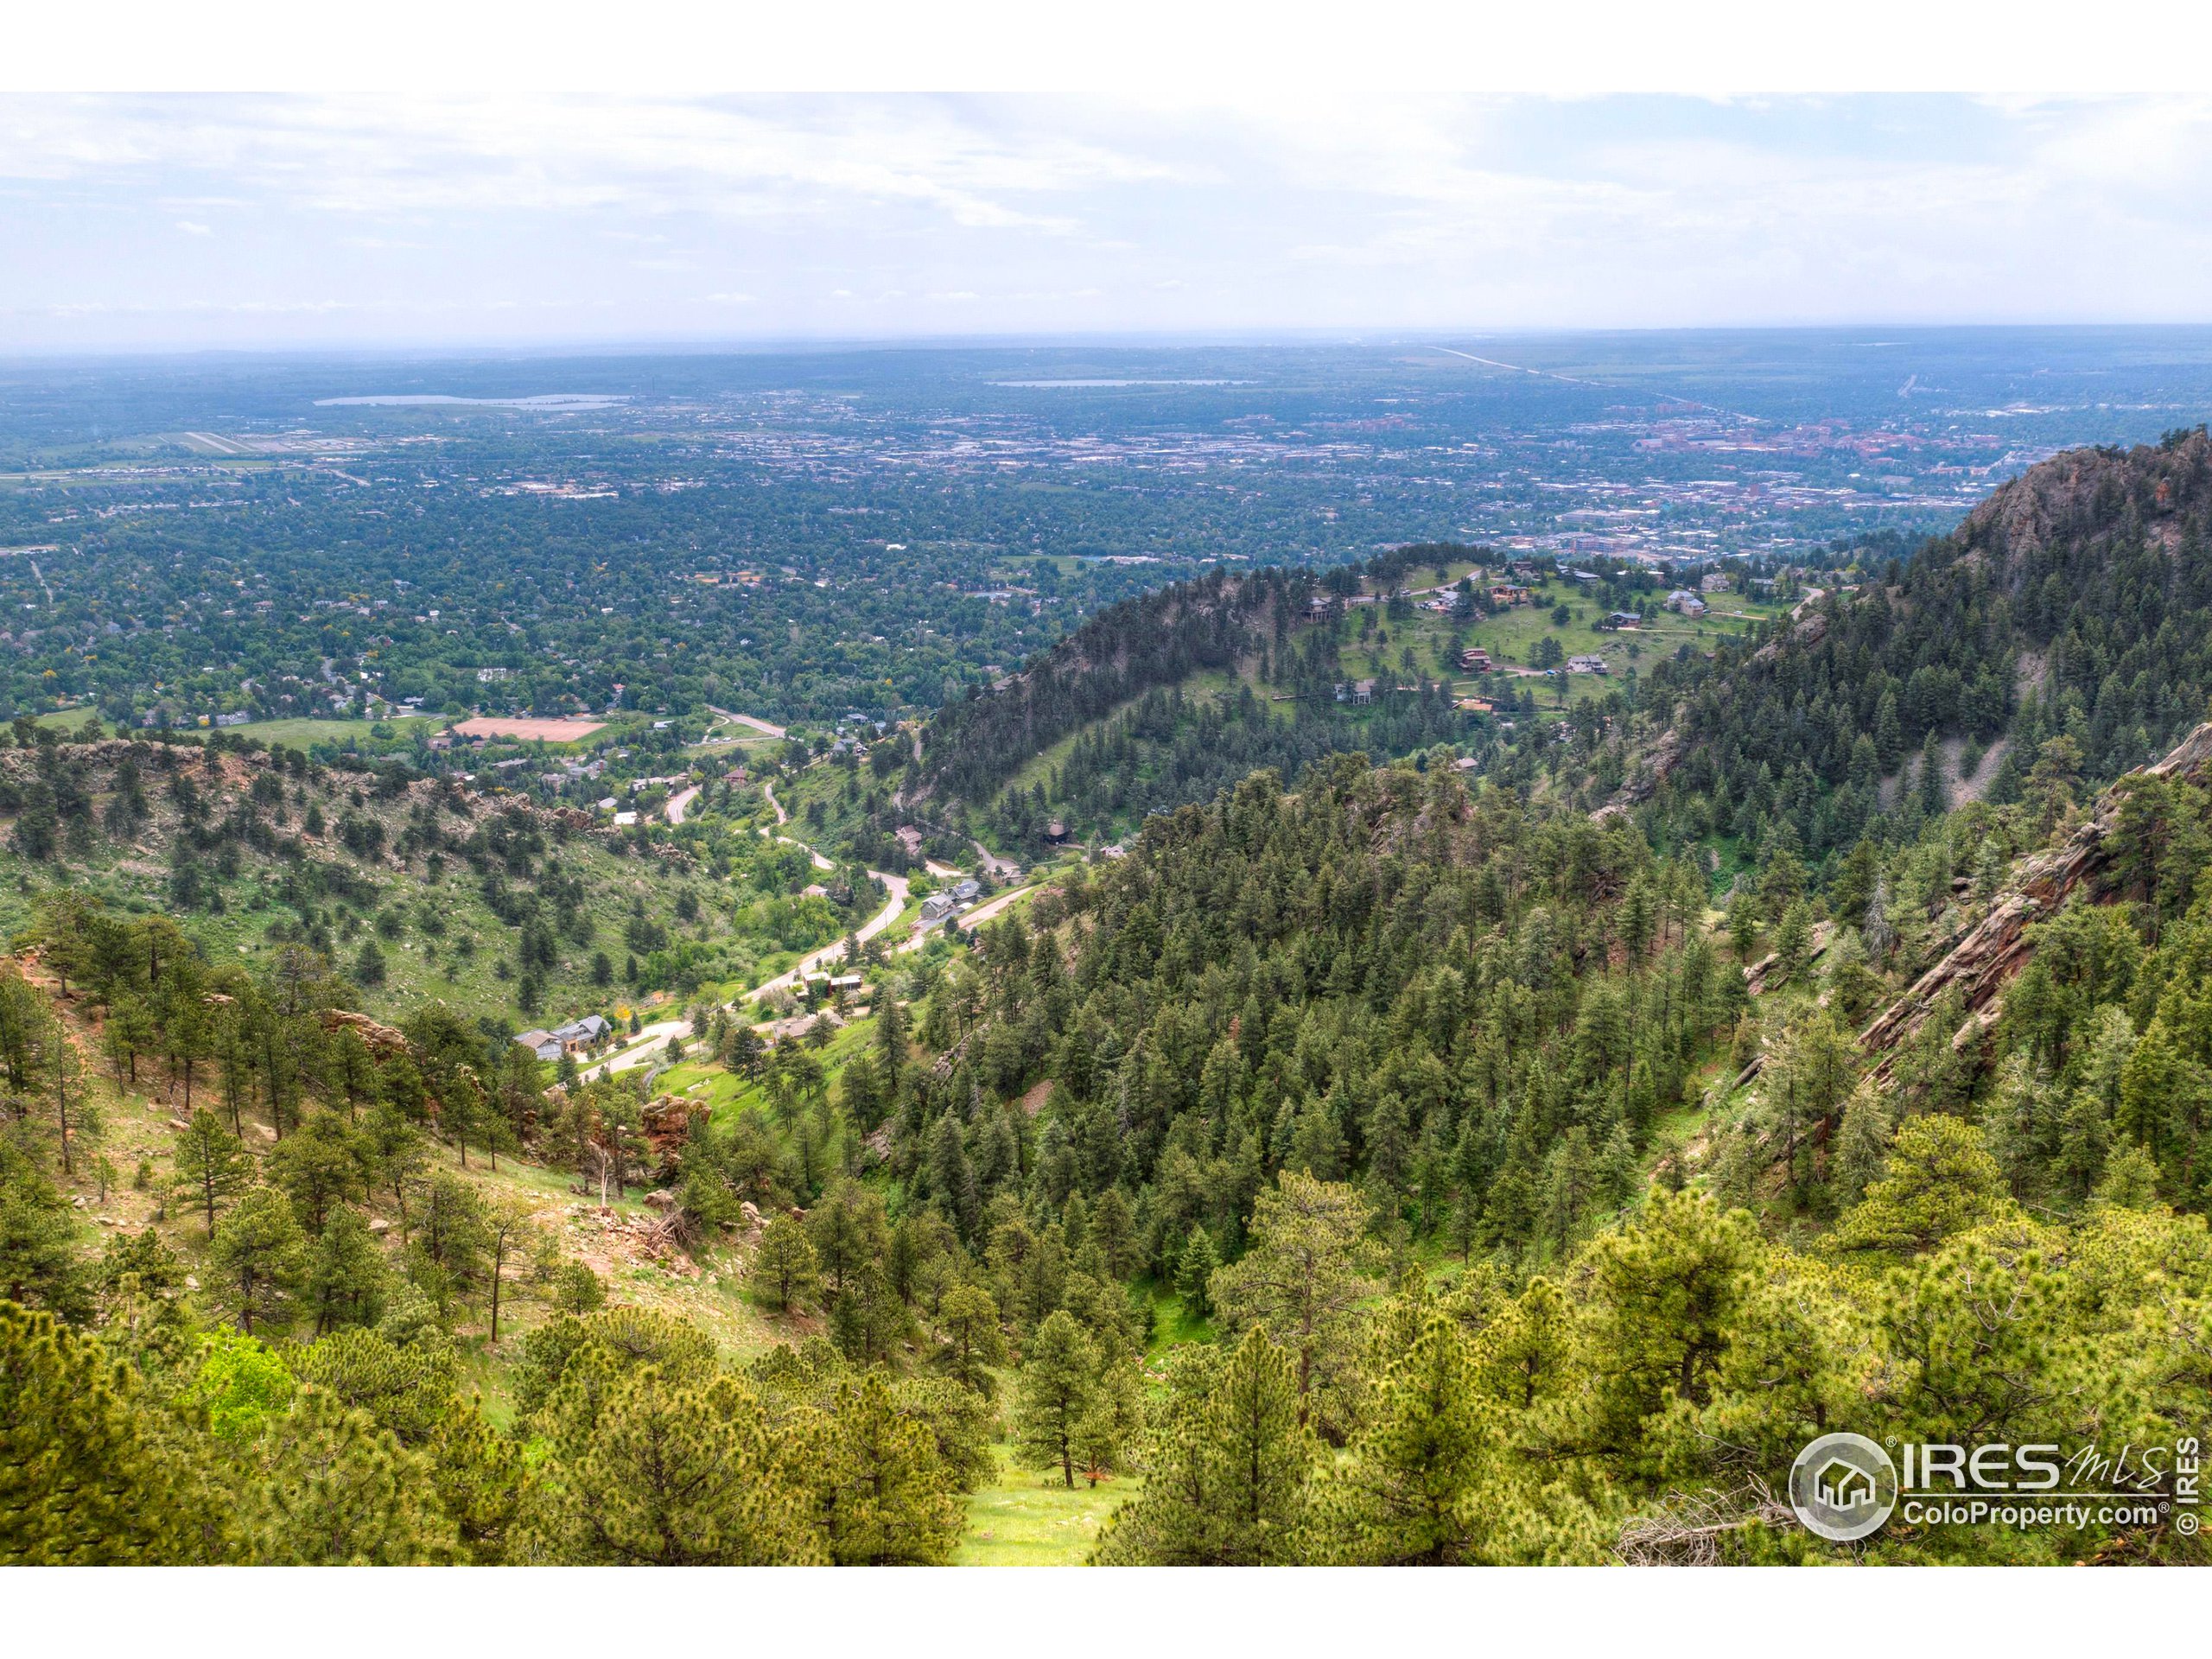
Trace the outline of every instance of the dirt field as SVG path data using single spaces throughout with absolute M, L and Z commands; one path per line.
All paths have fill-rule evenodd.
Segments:
M 524 718 L 476 717 L 459 723 L 451 729 L 463 737 L 504 737 L 519 741 L 572 741 L 587 738 L 604 728 L 605 722 L 579 718 Z

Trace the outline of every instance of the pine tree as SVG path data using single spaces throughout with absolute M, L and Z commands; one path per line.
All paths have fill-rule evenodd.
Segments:
M 1298 1392 L 1309 1426 L 1322 1429 L 1344 1427 L 1357 1417 L 1357 1357 L 1363 1347 L 1363 1305 L 1380 1292 L 1378 1252 L 1365 1235 L 1370 1211 L 1356 1190 L 1284 1170 L 1276 1186 L 1258 1195 L 1251 1226 L 1253 1246 L 1240 1261 L 1216 1274 L 1211 1283 L 1211 1300 L 1231 1332 L 1264 1324 L 1293 1356 Z
M 1297 1560 L 1317 1443 L 1302 1423 L 1294 1363 L 1257 1328 L 1249 1331 L 1203 1391 L 1187 1394 L 1172 1405 L 1168 1421 L 1149 1459 L 1144 1491 L 1115 1511 L 1091 1559 L 1114 1565 L 1274 1565 Z
M 74 1244 L 75 1226 L 71 1208 L 54 1185 L 12 1141 L 0 1138 L 0 1297 L 27 1306 L 41 1308 L 74 1322 L 90 1312 L 90 1302 Z
M 1844 1217 L 1834 1236 L 1838 1247 L 1927 1252 L 1950 1236 L 2003 1216 L 2012 1208 L 2001 1170 L 1984 1146 L 1980 1130 L 1955 1118 L 1929 1115 L 1909 1120 L 1899 1128 L 1885 1160 L 1882 1178 L 1869 1186 L 1860 1205 Z
M 1464 1565 L 1482 1562 L 1488 1532 L 1499 1520 L 1497 1491 L 1485 1491 L 1497 1439 L 1476 1383 L 1474 1358 L 1466 1338 L 1449 1318 L 1432 1316 L 1408 1350 L 1389 1367 L 1376 1391 L 1372 1425 L 1354 1441 L 1346 1465 L 1329 1481 L 1317 1503 L 1313 1531 L 1319 1553 L 1331 1560 L 1374 1565 Z
M 222 1282 L 222 1298 L 248 1335 L 254 1332 L 257 1322 L 280 1330 L 289 1321 L 293 1297 L 304 1262 L 304 1239 L 284 1195 L 272 1187 L 253 1187 L 217 1226 L 208 1254 L 209 1265 Z
M 1887 1153 L 1891 1131 L 1887 1101 L 1878 1084 L 1869 1079 L 1858 1084 L 1846 1104 L 1831 1164 L 1831 1186 L 1838 1208 L 1847 1208 L 1859 1203 L 1871 1183 L 1879 1176 Z
M 360 1211 L 342 1205 L 330 1213 L 321 1233 L 308 1248 L 302 1287 L 302 1310 L 313 1319 L 318 1337 L 342 1325 L 373 1325 L 380 1316 L 388 1273 L 384 1255 Z
M 945 1338 L 944 1362 L 949 1374 L 963 1386 L 988 1397 L 993 1389 L 988 1366 L 1002 1362 L 1006 1353 L 998 1306 L 980 1286 L 961 1283 L 944 1293 L 936 1320 Z
M 1011 1426 L 1017 1443 L 1037 1466 L 1058 1468 L 1065 1488 L 1074 1488 L 1077 1430 L 1094 1395 L 1099 1358 L 1094 1344 L 1064 1308 L 1050 1314 L 1033 1334 L 1023 1358 Z
M 1138 1266 L 1135 1220 L 1128 1202 L 1119 1185 L 1111 1185 L 1100 1193 L 1089 1219 L 1088 1237 L 1099 1249 L 1109 1275 L 1116 1281 L 1127 1280 Z
M 1211 1285 L 1221 1262 L 1211 1234 L 1202 1226 L 1194 1225 L 1183 1248 L 1177 1270 L 1176 1283 L 1187 1312 L 1201 1319 L 1212 1313 Z
M 964 1521 L 931 1430 L 899 1413 L 881 1371 L 872 1371 L 857 1384 L 840 1385 L 830 1410 L 810 1414 L 807 1426 L 783 1452 L 792 1483 L 803 1491 L 810 1522 L 833 1563 L 840 1565 L 939 1565 L 949 1560 Z
M 2096 1205 L 2147 1211 L 2158 1203 L 2159 1171 L 2156 1163 L 2141 1146 L 2130 1142 L 2112 1152 L 2093 1195 Z
M 459 1560 L 459 1548 L 423 1459 L 400 1446 L 390 1433 L 319 1388 L 301 1389 L 289 1412 L 272 1424 L 259 1446 L 261 1477 L 248 1515 L 253 1558 L 265 1565 L 435 1565 Z
M 478 1565 L 497 1565 L 507 1560 L 510 1536 L 520 1508 L 524 1483 L 521 1443 L 497 1431 L 484 1415 L 480 1396 L 473 1395 L 467 1400 L 453 1399 L 423 1450 L 440 1507 L 454 1526 L 461 1548 L 469 1561 Z
M 785 1212 L 770 1222 L 764 1231 L 753 1264 L 754 1278 L 769 1292 L 779 1312 L 789 1313 L 796 1304 L 812 1294 L 819 1287 L 820 1277 L 816 1253 L 804 1224 Z
M 827 1560 L 823 1541 L 808 1518 L 804 1499 L 776 1465 L 759 1401 L 738 1380 L 713 1372 L 711 1362 L 637 1363 L 626 1373 L 601 1361 L 571 1359 L 562 1385 L 564 1417 L 529 1501 L 520 1559 L 549 1564 L 690 1566 L 805 1565 Z M 592 1407 L 584 1409 L 587 1378 Z
M 1100 1478 L 1130 1468 L 1142 1428 L 1143 1409 L 1140 1382 L 1134 1363 L 1125 1359 L 1103 1363 L 1094 1382 L 1090 1401 L 1077 1422 L 1074 1443 L 1077 1464 L 1093 1490 Z
M 51 1315 L 0 1301 L 0 1565 L 206 1564 L 234 1557 L 233 1507 L 208 1487 L 207 1467 L 95 1342 L 70 1332 Z

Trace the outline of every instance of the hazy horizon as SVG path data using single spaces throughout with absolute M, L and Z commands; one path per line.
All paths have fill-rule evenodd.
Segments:
M 2192 99 L 2006 99 L 1943 96 L 1242 99 L 1206 105 L 1096 97 L 493 97 L 12 96 L 0 101 L 0 181 L 15 255 L 0 272 L 0 355 L 243 350 L 769 349 L 784 345 L 1417 337 L 1729 328 L 2200 326 L 2212 322 L 2212 223 L 2188 204 L 2212 198 L 2212 101 Z

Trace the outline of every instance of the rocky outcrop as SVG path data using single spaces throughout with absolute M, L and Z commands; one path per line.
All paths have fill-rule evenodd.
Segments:
M 2010 586 L 2017 586 L 2022 558 L 2051 545 L 2110 533 L 2122 524 L 2122 507 L 2133 505 L 2142 533 L 2172 552 L 2181 544 L 2183 523 L 2194 516 L 2201 526 L 2208 492 L 2212 490 L 2212 443 L 2202 428 L 2170 445 L 2132 448 L 2079 448 L 2053 456 L 2001 486 L 1970 512 L 1955 535 L 1969 556 L 1990 559 Z
M 693 1118 L 709 1115 L 710 1108 L 704 1103 L 664 1093 L 647 1102 L 640 1110 L 640 1127 L 653 1155 L 665 1166 L 674 1164 L 689 1136 Z
M 1787 635 L 1760 648 L 1753 656 L 1753 661 L 1762 664 L 1770 663 L 1777 658 L 1785 644 L 1794 648 L 1807 648 L 1817 645 L 1824 639 L 1830 625 L 1826 613 L 1815 611 L 1796 621 Z
M 359 1013 L 338 1008 L 325 1008 L 318 1015 L 326 1031 L 334 1034 L 341 1030 L 353 1030 L 379 1061 L 406 1055 L 410 1051 L 407 1039 L 400 1031 Z
M 2107 846 L 2117 823 L 2122 781 L 2101 797 L 2092 815 L 2056 847 L 2024 858 L 2015 866 L 2012 885 L 1993 901 L 1988 914 L 1871 1022 L 1859 1036 L 1859 1044 L 1870 1056 L 1881 1056 L 1873 1075 L 1886 1081 L 1896 1050 L 1921 1030 L 1936 1001 L 1953 988 L 1961 992 L 1967 1017 L 1951 1037 L 1953 1047 L 1961 1051 L 1978 1042 L 2001 1014 L 2000 993 L 2033 954 L 2029 925 L 2046 919 L 2078 891 L 2096 900 L 2109 894 L 2112 856 Z M 2212 721 L 2196 728 L 2161 761 L 2129 775 L 2203 783 L 2212 777 Z M 1753 1059 L 1735 1079 L 1735 1088 L 1756 1079 L 1764 1066 L 1764 1056 Z
M 1960 990 L 1970 1017 L 1952 1039 L 1961 1048 L 1995 1022 L 2000 990 L 2023 968 L 2033 948 L 2025 931 L 2031 924 L 2049 918 L 2077 890 L 2098 899 L 2107 891 L 2112 856 L 2107 846 L 2118 818 L 2120 785 L 2101 796 L 2094 812 L 2058 846 L 2024 859 L 2016 866 L 2012 884 L 1993 903 L 1988 914 L 1868 1027 L 1859 1040 L 1869 1052 L 1885 1055 L 1919 1031 L 1934 1003 L 1948 990 Z M 2132 775 L 2202 782 L 2212 769 L 2212 722 L 2199 726 L 2160 762 Z
M 1592 820 L 1600 822 L 1625 813 L 1650 798 L 1668 775 L 1678 766 L 1687 747 L 1676 729 L 1671 728 L 1653 741 L 1649 749 L 1637 760 L 1630 772 L 1608 801 L 1591 813 Z

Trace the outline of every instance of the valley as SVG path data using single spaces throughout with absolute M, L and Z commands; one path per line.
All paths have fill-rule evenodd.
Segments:
M 177 425 L 174 387 L 125 387 L 162 424 L 29 467 L 0 504 L 41 550 L 0 692 L 0 1559 L 31 1561 L 620 1564 L 2202 1563 L 2196 1535 L 2133 1510 L 2066 1535 L 1899 1518 L 1861 1542 L 1816 1535 L 1780 1500 L 1800 1448 L 1840 1424 L 1876 1441 L 2177 1444 L 2207 1421 L 2212 945 L 2212 442 L 2191 423 L 2085 448 L 2047 411 L 2025 444 L 1892 410 L 1840 373 L 1825 420 L 1694 348 L 1529 343 L 1502 356 L 1096 353 L 779 361 L 815 390 L 770 397 L 762 365 L 631 365 L 653 394 L 546 364 L 497 387 L 454 369 L 449 403 L 326 403 L 292 448 L 270 410 L 348 392 L 328 365 Z M 1719 487 L 1720 469 L 1787 462 L 1805 478 Z M 1967 379 L 1959 341 L 1912 372 Z

